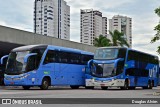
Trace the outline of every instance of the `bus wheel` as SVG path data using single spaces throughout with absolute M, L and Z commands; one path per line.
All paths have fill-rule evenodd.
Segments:
M 73 89 L 79 89 L 79 86 L 69 86 Z
M 85 89 L 94 89 L 94 86 L 85 86 Z
M 145 89 L 152 89 L 152 85 L 151 81 L 148 81 L 148 85 L 142 88 Z
M 125 79 L 124 87 L 121 87 L 121 89 L 125 90 L 129 89 L 128 81 L 126 80 Z
M 29 90 L 30 88 L 30 86 L 23 86 L 24 91 L 25 90 Z
M 150 80 L 148 83 L 148 89 L 152 89 L 153 85 L 152 87 L 152 82 Z
M 47 90 L 49 86 L 49 80 L 46 78 L 44 78 L 42 82 L 42 85 L 39 87 L 43 90 Z
M 130 87 L 127 89 L 134 90 L 135 90 L 136 87 L 132 86 L 134 87 Z
M 107 90 L 109 88 L 105 86 L 101 86 L 102 91 L 103 90 Z

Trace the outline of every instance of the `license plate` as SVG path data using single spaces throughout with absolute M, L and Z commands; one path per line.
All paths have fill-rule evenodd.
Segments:
M 105 86 L 105 84 L 100 84 L 101 86 Z
M 14 83 L 15 82 L 11 82 L 9 83 L 13 85 Z

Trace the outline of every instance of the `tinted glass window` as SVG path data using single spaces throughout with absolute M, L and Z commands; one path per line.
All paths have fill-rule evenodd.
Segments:
M 116 75 L 118 75 L 122 73 L 124 69 L 123 70 L 124 66 L 124 61 L 119 61 L 117 64 Z
M 149 75 L 149 70 L 142 69 L 134 68 L 130 68 L 126 70 L 126 75 L 131 76 L 135 76 L 148 77 Z
M 63 63 L 70 63 L 70 56 L 69 58 L 70 54 L 71 53 L 63 52 L 59 52 L 58 55 L 59 59 L 58 62 Z
M 100 48 L 96 50 L 94 57 L 94 59 L 116 59 L 118 56 L 119 49 L 113 48 L 114 49 L 104 48 Z
M 138 60 L 138 53 L 133 51 L 128 51 L 128 61 L 133 60 L 139 61 Z
M 46 55 L 44 62 L 44 64 L 46 64 L 56 62 L 56 52 L 51 50 L 49 50 Z
M 67 52 L 59 51 L 50 51 L 52 50 L 48 51 L 46 57 L 44 61 L 44 64 L 56 62 L 57 63 L 73 64 L 87 64 L 87 62 L 91 59 L 93 59 L 93 56 L 91 55 L 84 55 L 76 53 Z
M 37 54 L 35 58 L 35 69 L 37 69 L 39 65 L 43 54 L 45 50 L 46 49 L 35 49 L 30 53 L 37 53 Z
M 131 76 L 135 76 L 135 72 L 136 68 L 130 68 L 126 70 L 126 75 Z
M 70 57 L 70 63 L 76 64 L 80 64 L 81 60 L 80 62 L 81 56 L 81 54 L 79 54 L 71 53 L 69 57 Z
M 87 64 L 89 60 L 93 59 L 93 56 L 91 55 L 82 55 L 81 63 L 83 64 Z
M 31 71 L 37 69 L 36 58 L 37 60 L 36 56 L 32 56 L 28 58 L 28 63 L 26 69 L 26 71 Z
M 119 49 L 118 58 L 125 58 L 126 56 L 126 49 Z

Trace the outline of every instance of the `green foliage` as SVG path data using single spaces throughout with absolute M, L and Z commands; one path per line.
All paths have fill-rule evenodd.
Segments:
M 118 45 L 123 46 L 124 46 L 124 45 L 128 47 L 129 47 L 129 45 L 125 39 L 124 36 L 125 35 L 117 30 L 114 30 L 113 34 L 110 30 L 109 32 L 111 36 L 112 40 L 112 46 L 120 46 Z
M 159 23 L 154 29 L 157 33 L 155 35 L 152 39 L 151 42 L 152 43 L 156 42 L 160 40 L 160 21 Z M 160 7 L 156 9 L 155 8 L 155 12 L 160 18 Z M 160 47 L 159 45 L 157 52 L 160 54 Z
M 160 18 L 160 7 L 156 9 L 155 8 L 155 12 Z
M 97 38 L 95 38 L 94 42 L 94 46 L 99 47 L 104 47 L 111 46 L 111 42 L 110 44 L 111 41 L 104 36 L 102 35 L 101 35 Z
M 157 52 L 160 54 L 160 47 L 159 45 Z
M 97 38 L 95 38 L 94 42 L 94 46 L 99 47 L 115 46 L 124 46 L 124 45 L 128 47 L 129 47 L 129 45 L 125 39 L 124 36 L 125 35 L 117 30 L 116 30 L 112 33 L 111 31 L 109 32 L 111 36 L 111 39 L 113 40 L 110 40 L 109 39 L 102 35 L 101 35 Z M 113 42 L 111 44 L 111 41 Z

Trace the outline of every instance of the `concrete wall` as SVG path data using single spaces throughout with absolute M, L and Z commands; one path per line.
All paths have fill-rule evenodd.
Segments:
M 40 34 L 35 34 L 33 33 L 20 30 L 15 29 L 2 26 L 0 26 L 0 42 L 12 43 L 16 44 L 25 45 L 42 44 L 56 45 L 59 46 L 74 48 L 83 50 L 91 52 L 94 52 L 96 48 L 92 46 L 86 45 L 79 43 L 69 41 L 65 40 L 63 40 L 51 37 L 39 35 Z

